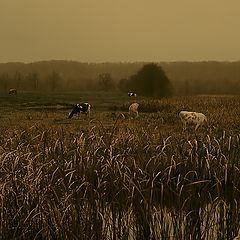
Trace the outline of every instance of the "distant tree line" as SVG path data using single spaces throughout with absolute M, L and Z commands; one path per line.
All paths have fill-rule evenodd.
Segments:
M 32 63 L 4 63 L 0 64 L 0 92 L 7 92 L 9 88 L 16 88 L 23 91 L 104 91 L 135 91 L 143 95 L 150 95 L 157 96 L 172 95 L 217 94 L 240 94 L 240 62 L 174 62 L 166 63 L 166 62 L 150 64 L 145 62 L 127 63 L 85 63 L 70 61 L 43 61 Z
M 19 90 L 28 91 L 39 91 L 44 90 L 55 91 L 57 88 L 62 89 L 64 88 L 63 80 L 59 74 L 60 73 L 58 73 L 54 71 L 48 75 L 45 79 L 40 78 L 38 73 L 36 72 L 32 72 L 25 74 L 23 74 L 17 71 L 13 74 L 4 73 L 0 75 L 0 90 L 6 92 L 8 92 L 9 88 L 15 88 Z

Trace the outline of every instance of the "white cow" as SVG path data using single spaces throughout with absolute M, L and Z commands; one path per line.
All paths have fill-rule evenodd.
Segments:
M 129 114 L 132 115 L 136 115 L 134 116 L 138 117 L 138 110 L 139 104 L 137 103 L 132 103 L 129 107 Z
M 183 125 L 183 129 L 185 130 L 188 124 L 189 125 L 195 125 L 195 131 L 197 130 L 199 126 L 202 126 L 207 125 L 207 117 L 202 113 L 195 112 L 181 111 L 179 114 L 179 116 Z

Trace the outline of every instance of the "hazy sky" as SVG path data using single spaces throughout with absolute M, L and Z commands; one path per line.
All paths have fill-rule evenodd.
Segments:
M 0 62 L 18 61 L 29 62 L 52 59 L 71 60 L 86 62 L 99 62 L 168 61 L 179 61 L 226 60 L 231 61 L 240 60 L 240 0 L 235 0 L 0 0 Z

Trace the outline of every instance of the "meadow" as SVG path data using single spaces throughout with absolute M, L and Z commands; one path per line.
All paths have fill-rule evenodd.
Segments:
M 130 118 L 127 109 L 132 100 L 121 93 L 88 92 L 46 93 L 21 92 L 16 96 L 0 94 L 0 239 L 9 239 L 122 239 L 138 240 L 145 239 L 232 239 L 237 236 L 240 225 L 240 96 L 201 96 L 175 97 L 167 99 L 136 98 L 140 105 L 138 118 Z M 209 124 L 207 128 L 199 128 L 196 132 L 191 127 L 183 132 L 178 113 L 182 110 L 203 112 L 208 118 Z M 88 101 L 93 107 L 89 118 L 84 115 L 67 120 L 68 113 L 75 103 Z

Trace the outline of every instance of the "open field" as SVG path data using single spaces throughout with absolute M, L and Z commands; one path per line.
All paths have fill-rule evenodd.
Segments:
M 231 239 L 239 233 L 240 220 L 240 96 L 207 96 L 181 97 L 161 100 L 137 98 L 139 104 L 139 118 L 135 119 L 130 118 L 127 111 L 131 99 L 121 93 L 62 93 L 46 94 L 23 92 L 16 96 L 0 95 L 0 218 L 0 239 L 193 239 Z M 178 114 L 182 110 L 203 112 L 209 119 L 208 129 L 200 128 L 195 132 L 192 127 L 183 133 Z M 73 104 L 87 101 L 93 106 L 90 118 L 83 115 L 70 119 L 66 118 Z

